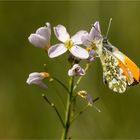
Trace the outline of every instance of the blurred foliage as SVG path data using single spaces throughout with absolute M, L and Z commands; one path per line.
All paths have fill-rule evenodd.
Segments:
M 67 77 L 68 64 L 66 58 L 66 54 L 54 59 L 48 59 L 48 56 L 40 49 L 33 47 L 28 41 L 28 36 L 40 26 L 44 26 L 46 22 L 50 22 L 54 26 L 58 24 L 62 24 L 66 26 L 71 35 L 81 29 L 90 30 L 92 24 L 97 20 L 99 20 L 101 26 L 102 34 L 105 34 L 108 26 L 109 18 L 113 17 L 113 20 L 109 34 L 109 38 L 111 43 L 119 48 L 123 52 L 136 62 L 140 67 L 140 50 L 139 46 L 140 22 L 140 1 L 76 1 L 78 2 L 70 1 L 41 1 L 43 2 L 35 1 L 26 2 L 22 1 L 9 1 L 5 2 L 0 1 L 0 52 L 0 59 L 1 67 L 0 71 L 1 75 L 0 94 L 0 139 L 7 139 L 34 138 L 39 139 L 44 138 L 48 139 L 53 138 L 60 138 L 62 127 L 54 111 L 42 98 L 41 94 L 45 92 L 35 86 L 31 86 L 26 85 L 26 80 L 30 72 L 39 71 L 43 71 L 43 65 L 45 62 L 50 73 L 64 82 L 68 82 Z M 88 72 L 86 77 L 84 77 L 79 88 L 82 89 L 87 90 L 94 98 L 99 96 L 100 100 L 95 105 L 101 110 L 101 114 L 92 107 L 79 117 L 71 127 L 71 132 L 72 138 L 87 139 L 94 139 L 98 138 L 102 139 L 106 138 L 113 139 L 126 139 L 130 138 L 133 139 L 140 138 L 140 114 L 139 110 L 140 104 L 140 86 L 131 87 L 126 93 L 122 94 L 113 93 L 102 83 L 102 68 L 98 59 L 91 67 Z M 47 92 L 48 97 L 55 102 L 58 107 L 60 112 L 63 113 L 64 109 L 59 96 L 61 96 L 65 102 L 66 94 L 62 88 L 55 82 L 49 84 L 49 88 Z M 84 105 L 83 100 L 78 99 L 78 109 Z M 58 40 L 52 40 L 53 43 Z

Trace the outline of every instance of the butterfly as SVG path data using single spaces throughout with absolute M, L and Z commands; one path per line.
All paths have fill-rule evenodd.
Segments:
M 139 68 L 133 61 L 120 51 L 108 41 L 107 37 L 109 29 L 111 24 L 111 19 L 110 21 L 106 37 L 104 37 L 101 35 L 99 22 L 95 22 L 93 31 L 92 32 L 94 35 L 94 44 L 96 47 L 95 51 L 99 57 L 103 68 L 103 79 L 104 83 L 108 85 L 109 88 L 115 92 L 119 93 L 123 93 L 126 91 L 127 87 L 135 85 L 139 83 L 140 81 L 140 70 Z

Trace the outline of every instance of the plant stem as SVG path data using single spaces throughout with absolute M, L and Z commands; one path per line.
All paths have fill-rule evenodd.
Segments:
M 50 101 L 49 100 L 45 95 L 46 94 L 42 94 L 42 96 L 45 100 L 55 111 L 63 127 L 65 128 L 65 125 L 60 114 L 57 109 L 55 105 L 55 104 Z
M 70 77 L 69 82 L 69 94 L 67 98 L 66 112 L 65 117 L 65 127 L 62 134 L 61 140 L 65 140 L 68 139 L 68 134 L 70 126 L 71 119 L 72 107 L 73 99 L 73 95 L 74 81 L 74 77 Z
M 72 119 L 71 123 L 79 116 L 85 112 L 89 106 L 90 105 L 86 105 L 80 112 L 76 114 L 74 118 Z
M 56 78 L 55 77 L 51 77 L 57 82 L 69 93 L 69 90 L 66 85 Z
M 76 119 L 88 109 L 89 105 L 87 104 L 81 111 L 77 113 L 71 121 L 71 125 L 75 119 Z M 93 103 L 95 103 L 98 99 L 99 101 L 99 97 L 98 97 L 94 99 L 93 98 Z M 94 106 L 96 110 L 100 112 L 97 108 L 93 105 Z

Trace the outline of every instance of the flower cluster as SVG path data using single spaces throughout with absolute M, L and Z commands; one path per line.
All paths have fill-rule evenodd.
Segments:
M 67 51 L 71 52 L 69 53 L 75 58 L 73 59 L 78 59 L 83 60 L 81 59 L 86 59 L 88 63 L 94 61 L 97 56 L 95 42 L 101 38 L 99 23 L 100 22 L 95 22 L 94 26 L 92 27 L 90 32 L 88 33 L 87 31 L 83 30 L 78 31 L 76 34 L 70 37 L 69 33 L 68 33 L 66 27 L 60 24 L 53 28 L 54 30 L 55 37 L 61 42 L 53 45 L 51 45 L 51 25 L 47 21 L 46 26 L 38 28 L 35 33 L 32 33 L 28 38 L 29 42 L 36 47 L 41 48 L 48 52 L 48 56 L 51 58 L 54 58 L 59 56 L 63 54 Z M 46 87 L 44 86 L 42 80 L 47 77 L 43 77 L 40 73 L 35 72 L 30 74 L 28 80 L 27 78 L 27 83 L 30 84 L 35 84 L 40 86 L 41 87 Z M 68 75 L 71 76 L 81 76 L 85 75 L 85 70 L 78 64 L 74 64 L 68 71 Z
M 88 94 L 88 92 L 84 90 L 80 90 L 79 92 L 75 92 L 76 89 L 80 82 L 82 78 L 86 73 L 89 66 L 89 63 L 93 62 L 98 55 L 96 50 L 99 43 L 102 39 L 102 36 L 100 32 L 99 22 L 95 22 L 89 33 L 85 30 L 81 30 L 77 32 L 72 36 L 69 35 L 65 26 L 61 25 L 60 24 L 53 28 L 54 32 L 55 35 L 59 42 L 55 44 L 52 45 L 51 40 L 51 36 L 52 32 L 50 23 L 46 22 L 46 26 L 38 28 L 35 33 L 32 33 L 28 38 L 29 42 L 34 46 L 42 49 L 46 52 L 47 52 L 49 58 L 54 58 L 59 56 L 67 52 L 68 56 L 68 58 L 67 59 L 70 65 L 67 73 L 69 77 L 69 87 L 68 87 L 61 81 L 55 77 L 49 74 L 47 71 L 43 72 L 36 72 L 30 73 L 28 78 L 27 79 L 26 83 L 30 85 L 36 85 L 41 88 L 45 90 L 47 90 L 48 87 L 45 82 L 45 79 L 50 79 L 49 81 L 55 80 L 57 82 L 68 92 L 68 99 L 66 103 L 66 110 L 64 114 L 66 114 L 65 118 L 66 122 L 61 118 L 61 116 L 54 103 L 53 103 L 48 99 L 46 95 L 43 94 L 43 97 L 48 104 L 53 107 L 61 122 L 65 130 L 64 129 L 64 134 L 62 134 L 62 139 L 68 139 L 68 136 L 67 136 L 70 125 L 66 125 L 71 123 L 78 116 L 83 113 L 88 106 L 93 106 L 93 103 L 99 98 L 97 98 L 93 100 L 92 96 Z M 80 96 L 86 101 L 87 105 L 83 110 L 78 113 L 72 118 L 71 114 L 74 109 L 76 98 Z M 85 69 L 80 66 L 82 60 L 85 60 L 86 64 Z

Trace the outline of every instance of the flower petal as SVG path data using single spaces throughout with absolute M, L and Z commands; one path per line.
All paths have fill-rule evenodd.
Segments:
M 98 56 L 96 52 L 97 51 L 91 50 L 89 52 L 89 56 L 87 60 L 88 63 L 93 62 L 94 62 L 96 57 Z
M 37 77 L 29 77 L 26 82 L 30 85 L 33 84 L 37 84 L 38 85 L 42 79 L 43 78 Z
M 89 35 L 86 35 L 81 37 L 82 43 L 84 46 L 89 47 L 90 47 L 92 42 L 91 41 Z
M 89 56 L 89 54 L 87 50 L 83 49 L 83 48 L 76 45 L 75 45 L 69 49 L 72 54 L 73 55 L 78 58 L 83 59 L 87 59 Z
M 38 72 L 32 72 L 34 73 L 30 73 L 29 76 L 30 77 L 40 77 L 40 73 Z
M 63 45 L 65 44 L 57 44 L 49 48 L 48 53 L 49 57 L 52 58 L 56 57 L 66 52 L 67 50 L 67 48 Z
M 78 31 L 76 34 L 71 37 L 72 42 L 77 45 L 80 44 L 78 45 L 82 44 L 82 38 L 81 40 L 82 36 L 84 36 L 88 35 L 88 32 L 86 31 Z
M 34 84 L 38 86 L 43 89 L 47 89 L 47 85 L 45 83 L 44 84 L 42 80 L 47 77 L 44 77 L 44 75 L 41 75 L 44 73 L 32 72 L 34 73 L 29 74 L 29 76 L 26 82 L 26 83 L 30 85 Z M 44 74 L 46 73 L 45 71 Z
M 61 42 L 65 42 L 70 39 L 70 37 L 65 27 L 66 26 L 60 25 L 56 25 L 58 26 L 54 27 L 54 32 L 55 34 L 59 41 L 60 40 Z
M 40 81 L 44 78 L 41 74 L 37 72 L 32 72 L 34 73 L 30 73 L 28 78 L 26 82 L 26 83 L 30 85 L 31 84 L 37 84 L 38 82 L 39 81 Z
M 36 34 L 40 34 L 39 35 L 44 37 L 47 41 L 50 41 L 51 31 L 50 24 L 47 28 L 46 26 L 44 27 L 40 27 L 36 32 Z
M 31 34 L 28 38 L 29 42 L 36 47 L 43 48 L 44 48 L 48 47 L 49 43 L 48 40 L 46 40 L 43 36 L 36 34 Z
M 88 101 L 88 105 L 91 106 L 93 106 L 93 100 L 91 96 L 89 95 L 87 95 L 86 100 Z
M 91 29 L 90 34 L 89 32 L 90 40 L 96 39 L 94 38 L 98 39 L 102 38 L 100 27 L 100 26 L 98 21 L 97 20 L 94 24 L 94 25 Z
M 42 80 L 38 86 L 43 89 L 45 90 L 49 88 L 48 87 L 44 82 L 43 84 Z
M 81 76 L 85 75 L 85 70 L 83 69 L 82 68 L 79 64 L 74 64 L 72 68 L 70 70 L 69 68 L 68 75 L 71 76 Z

